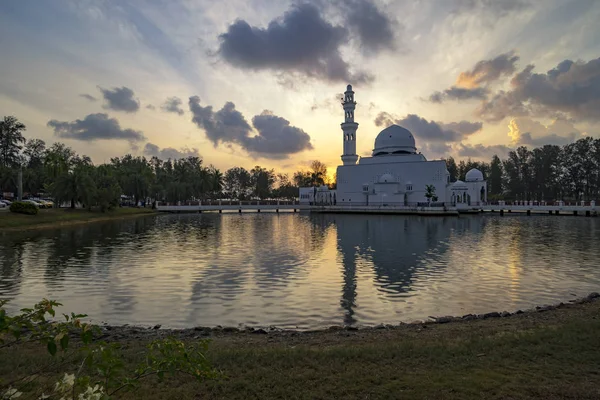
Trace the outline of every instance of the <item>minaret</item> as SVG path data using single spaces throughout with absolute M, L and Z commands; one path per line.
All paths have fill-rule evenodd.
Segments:
M 359 157 L 356 153 L 356 132 L 358 127 L 358 123 L 354 122 L 354 111 L 357 103 L 354 100 L 354 92 L 351 85 L 348 85 L 344 96 L 342 104 L 345 115 L 345 120 L 341 125 L 343 133 L 343 154 L 341 157 L 344 165 L 355 165 Z

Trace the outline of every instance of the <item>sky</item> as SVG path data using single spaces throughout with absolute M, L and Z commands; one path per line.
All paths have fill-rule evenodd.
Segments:
M 59 140 L 99 164 L 127 153 L 173 159 L 195 154 L 219 168 L 263 166 L 286 172 L 307 168 L 312 159 L 324 162 L 332 168 L 341 163 L 343 111 L 339 100 L 348 83 L 355 89 L 358 155 L 370 156 L 377 133 L 394 122 L 412 131 L 418 148 L 429 160 L 452 156 L 460 159 L 489 160 L 494 153 L 502 157 L 518 146 L 562 145 L 586 136 L 600 136 L 600 0 L 317 0 L 293 1 L 275 0 L 7 0 L 0 2 L 0 114 L 13 115 L 28 126 L 24 136 L 43 139 L 48 145 Z

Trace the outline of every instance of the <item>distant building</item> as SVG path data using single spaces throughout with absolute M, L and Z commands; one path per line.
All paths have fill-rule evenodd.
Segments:
M 480 170 L 472 169 L 467 173 L 465 182 L 459 181 L 452 183 L 444 160 L 429 161 L 417 150 L 414 137 L 410 131 L 398 125 L 392 125 L 382 130 L 376 138 L 371 157 L 359 157 L 356 153 L 356 145 L 358 124 L 354 120 L 355 103 L 353 87 L 349 84 L 342 100 L 345 119 L 341 126 L 343 134 L 343 153 L 341 157 L 343 164 L 337 167 L 337 188 L 334 192 L 326 187 L 312 188 L 300 188 L 300 202 L 306 204 L 319 204 L 383 206 L 413 206 L 430 202 L 461 206 L 475 206 L 487 201 L 487 189 L 485 180 Z

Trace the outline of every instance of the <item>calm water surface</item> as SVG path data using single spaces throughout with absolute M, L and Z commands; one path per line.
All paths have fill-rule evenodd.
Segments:
M 0 233 L 0 298 L 10 298 L 13 309 L 29 306 L 44 297 L 61 300 L 65 310 L 88 313 L 94 321 L 118 324 L 158 324 L 173 327 L 251 325 L 307 329 L 339 324 L 370 325 L 424 319 L 431 315 L 454 315 L 518 309 L 562 301 L 600 290 L 600 218 L 541 216 L 479 216 L 434 218 L 407 216 L 276 214 L 221 214 L 168 215 L 28 233 Z

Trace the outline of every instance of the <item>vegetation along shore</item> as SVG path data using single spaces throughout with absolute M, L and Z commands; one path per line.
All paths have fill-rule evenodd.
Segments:
M 370 328 L 336 327 L 318 331 L 288 331 L 275 329 L 197 328 L 178 330 L 124 326 L 119 327 L 103 326 L 99 331 L 97 339 L 119 347 L 124 353 L 124 368 L 130 368 L 143 359 L 145 345 L 171 336 L 187 345 L 211 339 L 204 355 L 216 373 L 200 380 L 193 379 L 187 374 L 177 374 L 162 382 L 156 375 L 141 381 L 134 391 L 120 392 L 116 398 L 207 399 L 287 398 L 308 399 L 346 398 L 351 399 L 379 398 L 442 399 L 597 399 L 600 393 L 600 383 L 598 379 L 600 356 L 600 294 L 594 292 L 585 298 L 554 306 L 547 306 L 514 313 L 495 313 L 437 318 L 431 321 L 396 325 L 382 325 Z M 43 375 L 70 373 L 81 369 L 81 360 L 59 363 L 46 371 L 42 360 L 49 358 L 39 346 L 27 345 L 19 350 L 9 347 L 1 350 L 0 376 L 7 380 L 17 379 L 25 372 L 44 370 Z M 20 390 L 29 396 L 39 389 L 33 383 Z
M 13 213 L 6 211 L 0 213 L 0 230 L 5 231 L 10 231 L 40 229 L 54 228 L 62 226 L 67 226 L 126 218 L 152 215 L 155 211 L 148 208 L 123 207 L 114 209 L 106 212 L 96 211 L 90 211 L 83 209 L 40 209 L 37 215 L 29 215 Z

